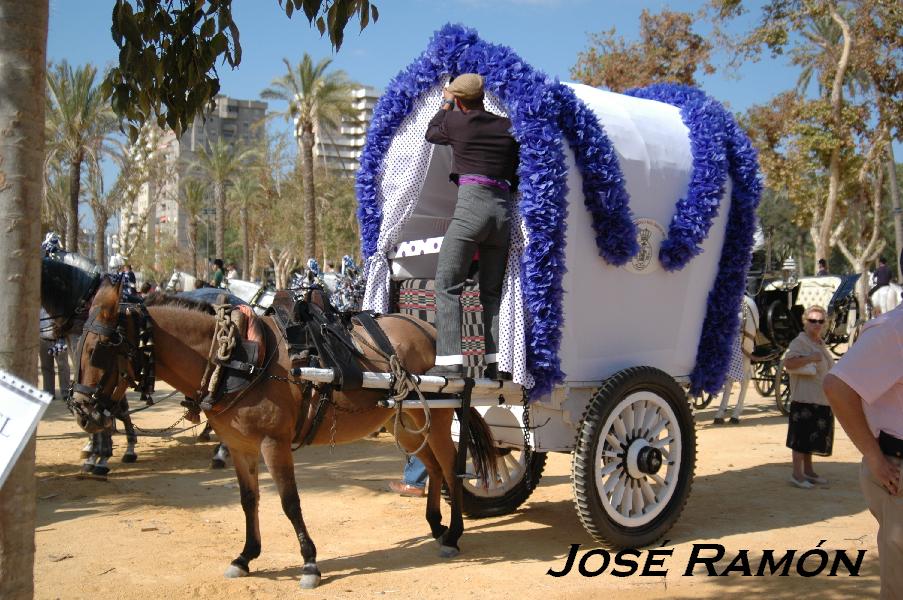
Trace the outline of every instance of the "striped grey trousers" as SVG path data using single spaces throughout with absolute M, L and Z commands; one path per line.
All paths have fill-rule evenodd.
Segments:
M 437 348 L 436 365 L 464 364 L 461 346 L 462 314 L 460 299 L 471 262 L 476 251 L 479 250 L 479 283 L 480 299 L 483 309 L 486 363 L 495 363 L 499 325 L 498 318 L 502 286 L 508 255 L 510 220 L 510 193 L 493 187 L 478 185 L 459 186 L 456 210 L 441 245 L 435 282 L 437 310 Z

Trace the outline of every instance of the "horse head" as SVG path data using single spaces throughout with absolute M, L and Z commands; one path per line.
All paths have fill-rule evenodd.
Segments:
M 175 293 L 183 291 L 182 288 L 182 283 L 180 273 L 178 270 L 174 270 L 170 278 L 164 288 L 166 292 L 171 293 Z
M 88 271 L 60 260 L 44 258 L 42 262 L 41 295 L 41 304 L 53 322 L 55 337 L 63 337 L 71 333 L 77 321 L 86 317 L 93 297 L 100 284 L 101 276 L 97 273 Z
M 129 387 L 146 389 L 147 382 L 139 380 L 143 374 L 152 373 L 152 369 L 146 368 L 149 357 L 142 350 L 142 340 L 145 335 L 149 318 L 143 305 L 120 305 L 121 282 L 114 283 L 108 278 L 104 278 L 95 296 L 88 319 L 85 324 L 75 354 L 77 361 L 74 382 L 67 399 L 67 404 L 81 428 L 90 433 L 106 430 L 112 426 L 112 419 L 122 410 L 125 393 Z

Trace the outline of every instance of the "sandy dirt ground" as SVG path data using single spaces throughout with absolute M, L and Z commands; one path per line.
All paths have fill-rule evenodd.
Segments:
M 580 525 L 573 506 L 570 454 L 551 454 L 539 488 L 516 514 L 466 522 L 459 558 L 440 560 L 423 516 L 425 501 L 388 494 L 386 482 L 400 475 L 402 460 L 389 435 L 344 446 L 308 448 L 296 452 L 296 468 L 305 519 L 316 544 L 323 583 L 314 591 L 299 590 L 301 557 L 266 467 L 262 467 L 261 527 L 263 550 L 248 579 L 228 580 L 221 575 L 242 547 L 244 526 L 237 485 L 231 470 L 208 470 L 213 443 L 197 443 L 190 431 L 171 438 L 141 438 L 137 464 L 120 464 L 125 439 L 117 435 L 112 474 L 107 482 L 77 479 L 79 450 L 86 440 L 62 405 L 54 402 L 39 427 L 37 451 L 38 507 L 35 597 L 111 599 L 334 598 L 585 598 L 613 594 L 620 598 L 762 597 L 833 598 L 878 596 L 878 563 L 874 520 L 866 511 L 858 487 L 858 454 L 838 426 L 833 457 L 815 461 L 819 473 L 831 480 L 828 487 L 804 491 L 788 485 L 790 452 L 785 448 L 786 422 L 770 402 L 751 391 L 746 415 L 739 425 L 712 426 L 713 407 L 697 412 L 698 459 L 691 497 L 680 519 L 666 536 L 675 554 L 666 560 L 667 576 L 613 578 L 609 570 L 593 579 L 580 576 L 575 568 L 567 577 L 552 578 L 545 571 L 561 569 L 571 544 L 581 544 L 584 550 L 598 547 Z M 787 577 L 706 576 L 700 566 L 693 577 L 683 575 L 694 543 L 721 543 L 728 552 L 722 566 L 746 548 L 755 569 L 764 550 L 771 549 L 780 557 L 787 549 L 810 550 L 823 540 L 823 548 L 866 552 L 860 577 L 799 576 L 793 568 Z M 136 415 L 135 422 L 145 428 L 169 426 L 181 413 L 175 399 Z

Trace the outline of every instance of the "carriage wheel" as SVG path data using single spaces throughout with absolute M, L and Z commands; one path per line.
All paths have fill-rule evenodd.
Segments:
M 791 398 L 790 395 L 790 385 L 789 374 L 783 369 L 783 363 L 778 363 L 777 370 L 774 379 L 774 395 L 777 407 L 781 414 L 786 416 L 789 415 Z
M 754 363 L 754 385 L 757 391 L 764 397 L 772 395 L 774 388 L 774 379 L 776 371 L 776 366 L 774 361 L 764 361 L 762 362 Z
M 704 392 L 694 396 L 690 396 L 694 409 L 700 410 L 705 408 L 709 406 L 715 398 L 717 394 L 708 393 Z
M 676 522 L 688 498 L 695 471 L 696 443 L 694 420 L 684 392 L 668 374 L 651 367 L 633 367 L 619 372 L 607 380 L 592 399 L 583 418 L 572 463 L 572 479 L 578 516 L 586 529 L 597 541 L 619 547 L 637 548 L 655 542 Z
M 532 451 L 525 454 L 521 449 L 500 448 L 497 461 L 498 477 L 487 489 L 474 480 L 466 478 L 463 481 L 463 502 L 462 511 L 465 516 L 472 518 L 482 518 L 509 514 L 513 512 L 527 500 L 537 485 L 542 475 L 547 457 L 545 452 Z M 466 472 L 471 473 L 475 471 L 468 451 Z M 443 485 L 443 495 L 449 500 L 447 487 Z M 530 475 L 529 479 L 525 476 L 529 470 Z

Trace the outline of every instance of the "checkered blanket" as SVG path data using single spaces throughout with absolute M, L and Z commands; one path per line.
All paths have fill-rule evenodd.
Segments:
M 462 332 L 462 351 L 468 376 L 477 377 L 482 374 L 483 362 L 482 357 L 485 353 L 483 314 L 480 302 L 478 284 L 466 286 L 461 298 L 463 315 Z M 436 305 L 434 279 L 410 279 L 393 283 L 393 310 L 403 314 L 408 314 L 435 325 L 436 317 Z

